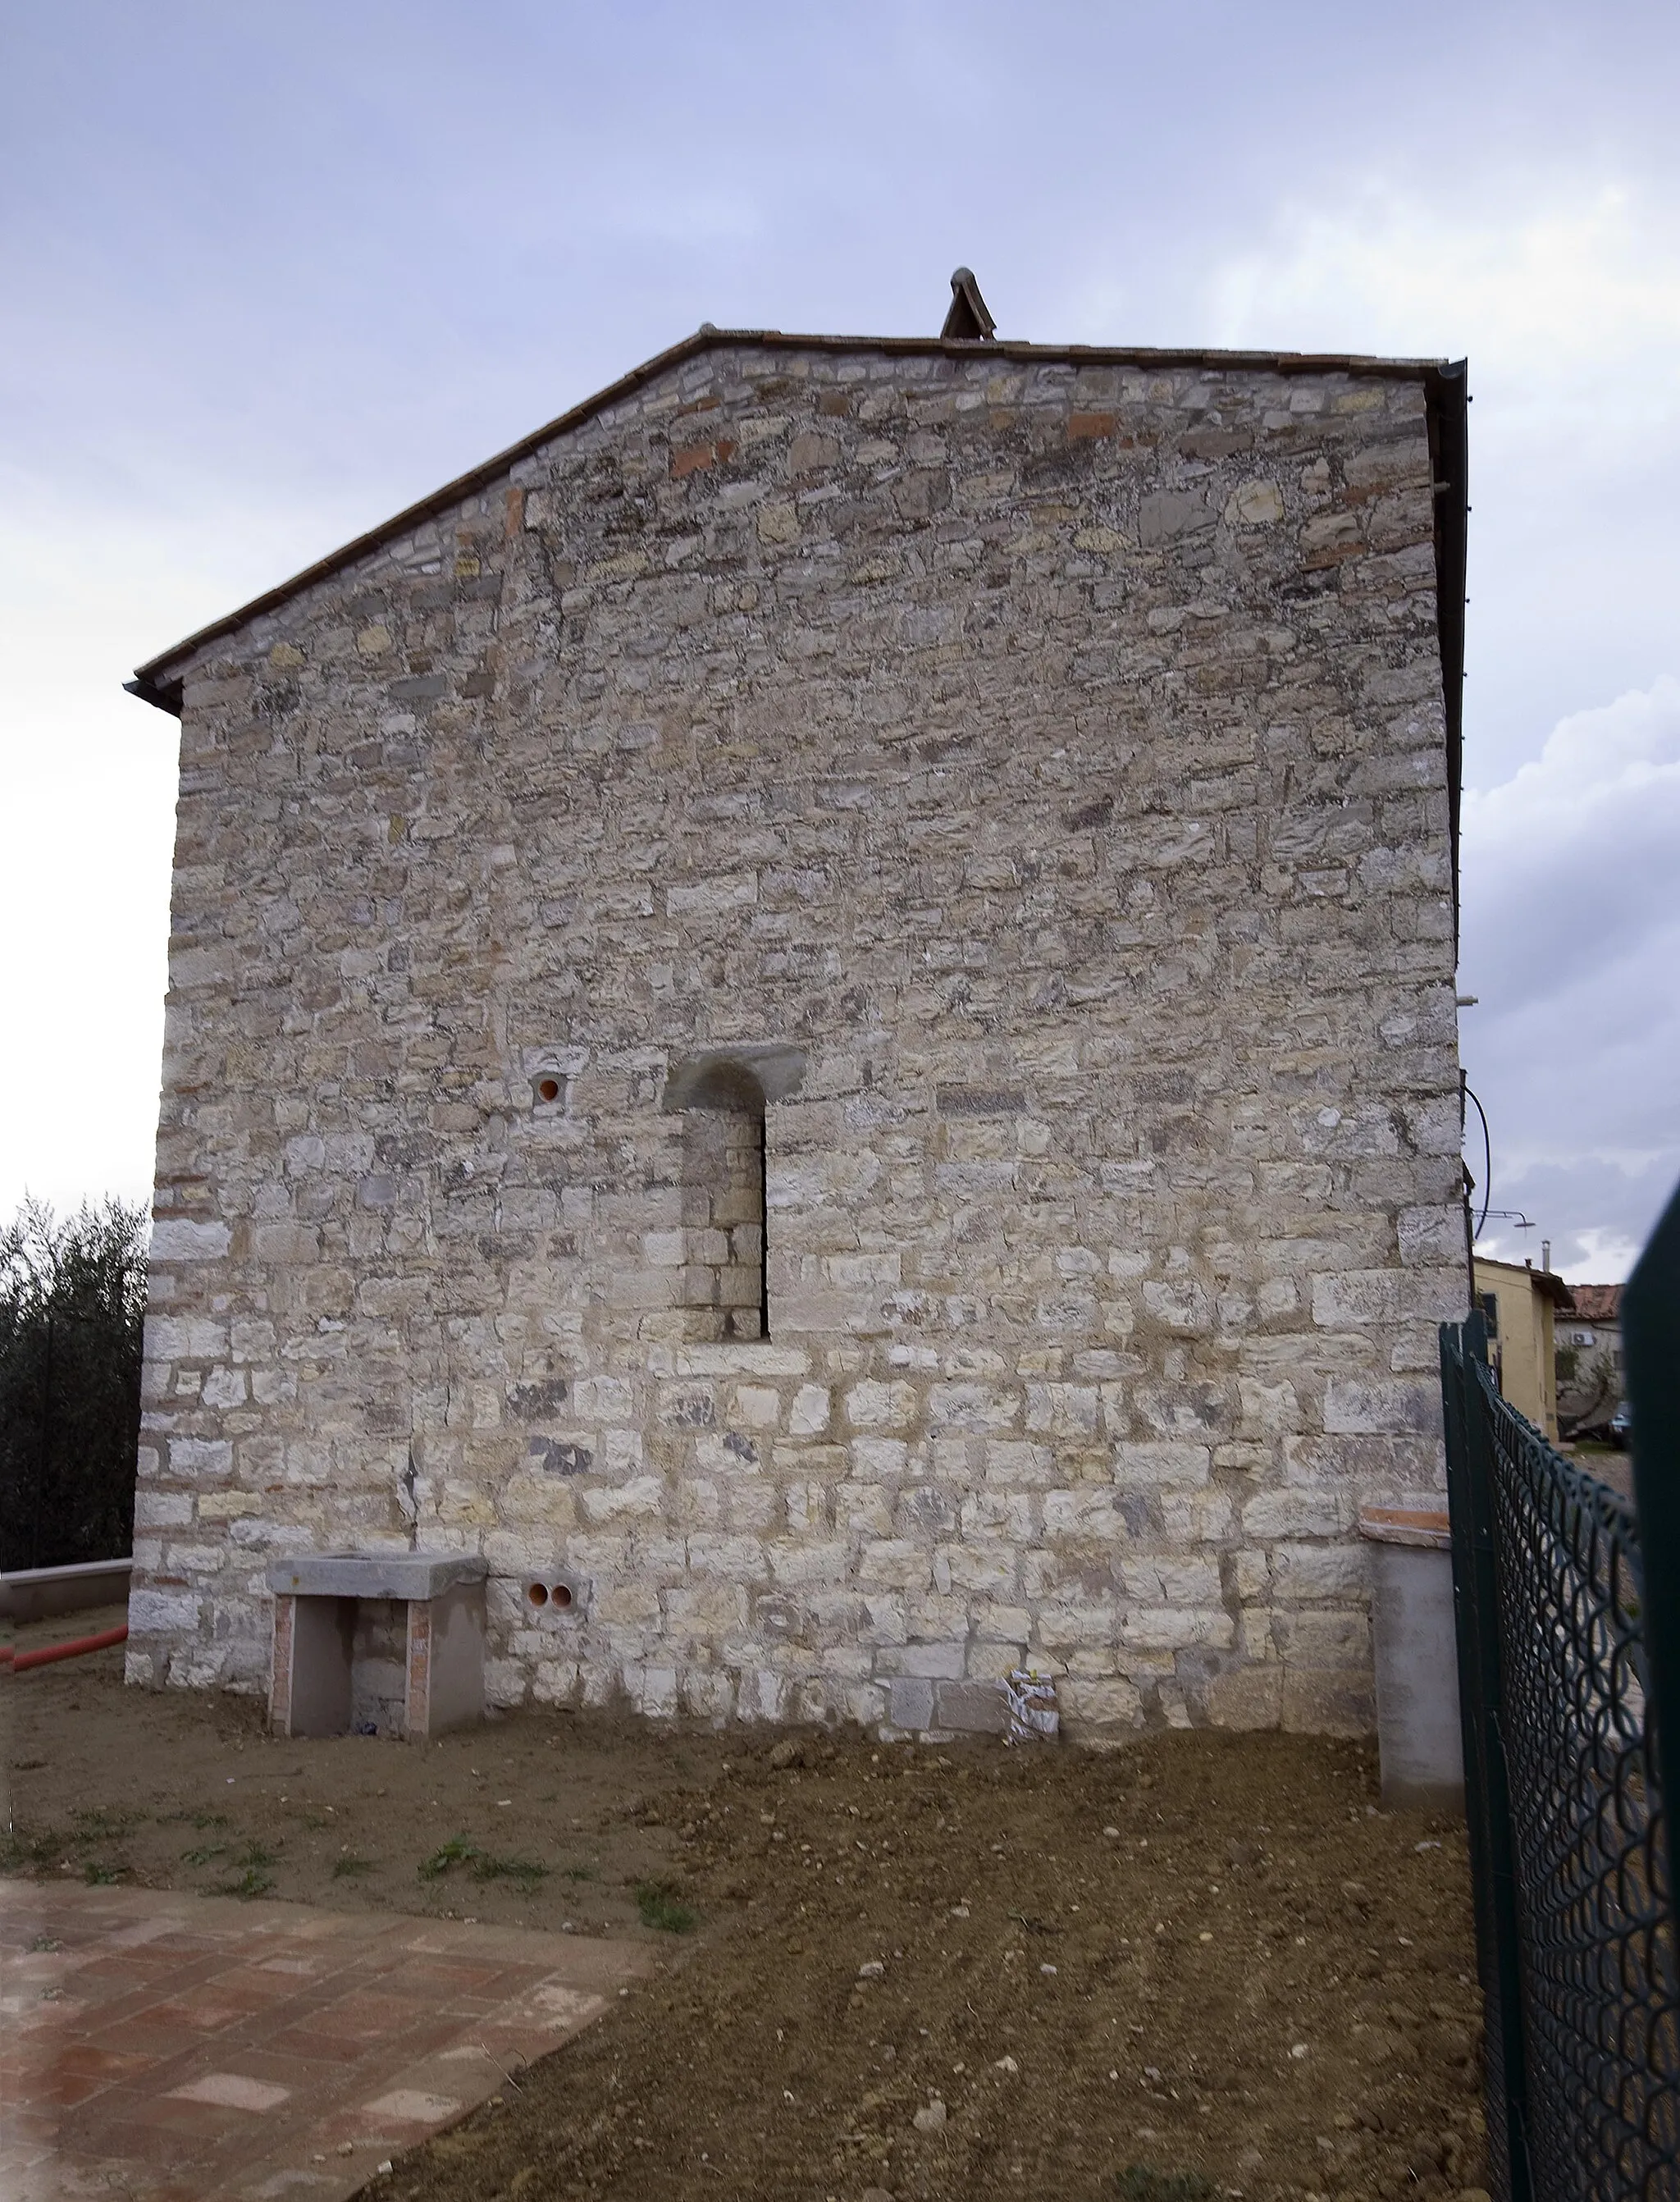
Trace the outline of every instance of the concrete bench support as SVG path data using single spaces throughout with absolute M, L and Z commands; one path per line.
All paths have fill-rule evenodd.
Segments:
M 485 1581 L 488 1568 L 482 1558 L 415 1553 L 368 1557 L 351 1554 L 311 1555 L 271 1565 L 267 1578 L 274 1602 L 269 1714 L 272 1728 L 284 1736 L 318 1736 L 367 1731 L 419 1740 L 482 1719 L 484 1713 Z
M 1372 1611 L 1382 1798 L 1385 1806 L 1463 1812 L 1465 1794 L 1450 1534 L 1445 1512 L 1372 1507 L 1360 1513 L 1360 1532 L 1372 1544 Z

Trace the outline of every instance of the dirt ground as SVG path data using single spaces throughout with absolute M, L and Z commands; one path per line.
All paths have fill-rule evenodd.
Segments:
M 1366 1746 L 1296 1737 L 1166 1733 L 1101 1757 L 1053 1746 L 879 1747 L 860 1737 L 661 1732 L 561 1715 L 514 1715 L 423 1749 L 355 1738 L 303 1744 L 268 1739 L 249 1701 L 123 1691 L 115 1652 L 1 1681 L 12 1807 L 6 1869 L 238 1893 L 655 1940 L 665 1967 L 587 2034 L 364 2190 L 408 2202 L 721 2197 L 731 2202 L 928 2202 L 941 2197 L 1128 2198 L 1133 2202 L 1455 2196 L 1482 2183 L 1479 2015 L 1461 1828 L 1376 1809 L 1374 1753 Z M 21 1646 L 102 1626 L 93 1614 L 13 1632 Z

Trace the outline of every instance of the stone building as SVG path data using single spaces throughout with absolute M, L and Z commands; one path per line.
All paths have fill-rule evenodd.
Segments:
M 1571 1307 L 1556 1328 L 1554 1363 L 1558 1418 L 1564 1434 L 1568 1437 L 1606 1432 L 1625 1394 L 1620 1327 L 1620 1284 L 1571 1286 Z
M 1466 419 L 1461 363 L 1037 344 L 999 339 L 966 276 L 941 338 L 872 339 L 702 329 L 501 456 L 141 668 L 133 692 L 181 718 L 180 787 L 129 1677 L 261 1691 L 269 1660 L 268 1563 L 314 1550 L 473 1551 L 487 1558 L 493 1699 L 925 1731 L 988 1719 L 996 1678 L 1026 1655 L 1054 1675 L 1066 1726 L 1099 1738 L 1150 1722 L 1363 1727 L 1372 1672 L 1360 1504 L 1439 1503 L 1436 1323 L 1466 1304 L 1454 947 Z

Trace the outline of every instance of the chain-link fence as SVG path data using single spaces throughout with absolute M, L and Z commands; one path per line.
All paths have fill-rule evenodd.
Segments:
M 1650 1387 L 1680 1388 L 1680 1328 L 1666 1330 L 1666 1351 L 1634 1369 L 1636 1502 L 1625 1500 L 1554 1450 L 1499 1394 L 1488 1366 L 1485 1326 L 1479 1314 L 1441 1333 L 1471 1850 L 1487 2025 L 1489 2152 L 1497 2202 L 1611 2202 L 1680 2196 L 1680 1980 L 1659 1722 L 1669 1607 L 1680 1595 L 1680 1543 L 1658 1545 L 1646 1493 L 1660 1455 L 1663 1411 Z M 1673 1274 L 1659 1290 L 1664 1222 L 1628 1294 L 1647 1315 L 1670 1289 L 1680 1315 L 1680 1200 L 1671 1216 Z

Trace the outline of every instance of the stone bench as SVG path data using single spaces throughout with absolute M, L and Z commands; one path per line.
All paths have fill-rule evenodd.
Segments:
M 488 1570 L 484 1558 L 455 1554 L 308 1554 L 271 1564 L 266 1578 L 274 1599 L 269 1716 L 274 1732 L 290 1737 L 368 1733 L 420 1740 L 484 1717 L 485 1581 Z

